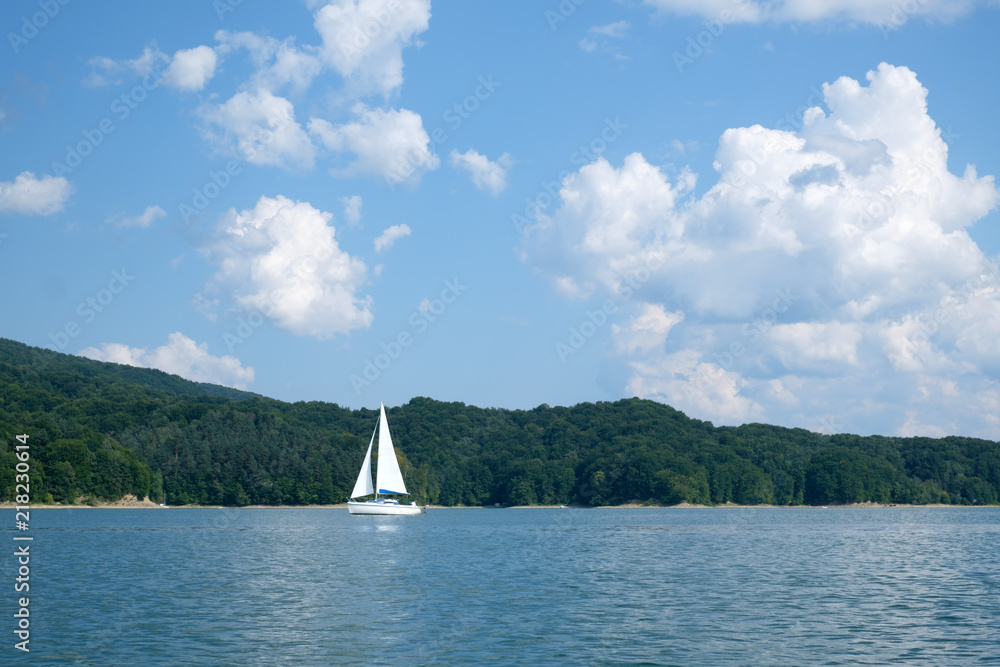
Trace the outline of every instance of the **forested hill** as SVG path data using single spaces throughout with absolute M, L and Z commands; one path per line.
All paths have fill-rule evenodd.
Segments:
M 562 407 L 541 406 L 529 411 L 490 409 L 416 398 L 388 411 L 403 473 L 414 500 L 446 505 L 584 504 L 654 503 L 827 504 L 862 502 L 996 504 L 1000 495 L 1000 443 L 956 436 L 943 439 L 833 436 L 760 424 L 716 428 L 654 401 L 635 399 Z M 0 339 L 0 486 L 6 499 L 14 498 L 14 435 L 30 435 L 32 501 L 114 500 L 130 493 L 173 504 L 301 504 L 342 502 L 351 489 L 376 422 L 377 411 L 348 409 L 322 402 L 285 403 L 250 393 L 186 380 L 158 371 L 92 361 Z

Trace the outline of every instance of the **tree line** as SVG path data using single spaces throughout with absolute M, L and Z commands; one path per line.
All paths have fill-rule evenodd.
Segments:
M 442 505 L 485 505 L 574 504 L 593 506 L 635 503 L 822 505 L 865 502 L 896 503 L 997 504 L 1000 499 L 1000 443 L 960 436 L 935 439 L 822 434 L 763 424 L 720 427 L 688 417 L 667 405 L 639 399 L 517 410 L 494 409 L 416 398 L 387 412 L 411 500 Z M 32 501 L 65 503 L 116 500 L 129 493 L 173 505 L 322 504 L 343 502 L 352 488 L 377 418 L 378 410 L 353 410 L 323 402 L 286 403 L 247 392 L 189 381 L 159 371 L 105 363 L 33 348 L 0 338 L 0 486 L 6 499 L 14 497 L 14 434 L 27 433 L 32 448 Z

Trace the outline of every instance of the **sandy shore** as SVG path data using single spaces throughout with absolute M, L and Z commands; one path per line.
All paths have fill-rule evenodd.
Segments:
M 119 500 L 110 502 L 103 502 L 92 505 L 83 503 L 70 505 L 56 504 L 30 503 L 30 508 L 35 509 L 74 508 L 78 509 L 85 508 L 148 508 L 163 509 L 160 505 L 146 498 L 140 500 L 134 495 L 128 494 Z M 0 508 L 14 508 L 17 504 L 8 501 L 0 504 Z
M 668 506 L 637 504 L 628 504 L 591 507 L 576 505 L 547 505 L 509 506 L 500 509 L 649 509 L 816 509 L 820 506 L 799 505 L 795 506 L 761 505 L 739 505 L 730 503 L 712 506 L 684 502 L 676 505 Z M 98 503 L 94 505 L 86 504 L 65 505 L 61 504 L 30 504 L 31 509 L 135 509 L 139 508 L 164 509 L 164 507 L 146 498 L 139 500 L 135 496 L 129 495 L 117 501 Z M 943 508 L 1000 507 L 979 505 L 974 506 L 935 504 L 920 505 L 902 504 L 858 503 L 843 505 L 831 505 L 821 507 L 830 509 L 913 508 Z M 231 509 L 346 509 L 346 503 L 319 505 L 248 505 Z M 426 509 L 437 510 L 462 509 L 497 509 L 492 506 L 448 506 L 426 505 Z M 222 506 L 178 505 L 166 509 L 220 509 Z M 12 502 L 1 502 L 0 508 L 13 509 L 16 505 Z

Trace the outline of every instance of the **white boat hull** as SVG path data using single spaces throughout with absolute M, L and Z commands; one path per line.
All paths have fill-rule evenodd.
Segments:
M 370 501 L 366 502 L 358 502 L 348 501 L 347 505 L 350 514 L 369 515 L 416 515 L 425 513 L 424 508 L 412 504 L 406 505 L 389 502 Z

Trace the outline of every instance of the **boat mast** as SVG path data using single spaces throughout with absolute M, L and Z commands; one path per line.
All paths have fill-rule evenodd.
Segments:
M 378 424 L 375 424 L 375 431 L 372 431 L 372 440 L 374 443 L 375 437 L 375 433 L 378 429 Z M 378 500 L 378 487 L 373 484 L 372 486 L 375 486 L 375 500 Z M 368 468 L 368 474 L 371 475 L 372 473 L 371 468 Z M 368 446 L 371 447 L 371 445 Z
M 373 430 L 373 434 L 372 438 L 374 441 L 375 434 L 378 430 L 380 422 L 377 418 L 375 429 Z M 378 488 L 377 484 L 374 485 L 375 497 L 375 501 L 379 500 L 378 499 Z M 377 462 L 377 455 L 376 460 Z

